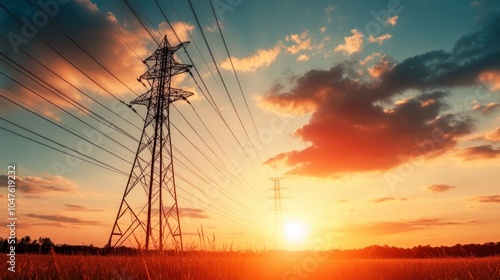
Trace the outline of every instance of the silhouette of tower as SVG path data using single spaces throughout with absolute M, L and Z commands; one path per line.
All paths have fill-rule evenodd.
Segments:
M 283 225 L 282 204 L 281 202 L 282 198 L 286 198 L 281 195 L 281 190 L 283 190 L 280 185 L 280 181 L 284 178 L 280 177 L 276 177 L 278 178 L 271 178 L 271 179 L 274 183 L 272 190 L 274 195 L 273 195 L 272 199 L 274 199 L 274 233 L 273 250 L 276 250 L 277 246 L 277 236 L 280 236 L 280 240 L 283 232 Z
M 183 250 L 182 236 L 177 199 L 170 129 L 170 104 L 175 101 L 187 99 L 192 93 L 171 87 L 171 80 L 173 76 L 190 71 L 192 65 L 180 64 L 174 60 L 174 53 L 181 48 L 185 47 L 189 42 L 184 42 L 172 48 L 165 36 L 156 51 L 144 61 L 149 68 L 138 80 L 146 80 L 150 86 L 150 90 L 141 95 L 132 101 L 129 106 L 136 105 L 146 106 L 147 112 L 142 133 L 133 164 L 119 209 L 108 242 L 109 247 L 123 246 L 126 241 L 145 250 L 161 250 L 168 248 Z

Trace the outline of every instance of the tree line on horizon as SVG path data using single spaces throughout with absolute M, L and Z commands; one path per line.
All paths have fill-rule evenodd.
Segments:
M 322 254 L 325 258 L 438 258 L 461 257 L 485 257 L 500 256 L 500 242 L 487 242 L 482 244 L 458 244 L 451 246 L 439 246 L 421 245 L 410 248 L 403 248 L 385 245 L 374 245 L 358 249 L 335 249 L 327 251 Z M 15 245 L 16 249 L 16 254 L 39 254 L 44 255 L 51 254 L 74 255 L 104 255 L 108 254 L 127 255 L 137 255 L 141 254 L 141 250 L 123 246 L 116 248 L 100 247 L 96 247 L 92 244 L 86 245 L 55 244 L 49 237 L 41 237 L 37 239 L 33 239 L 29 236 L 25 236 L 19 241 L 16 239 Z M 0 237 L 0 252 L 7 253 L 11 245 L 8 240 Z M 258 254 L 277 253 L 272 251 L 258 251 L 246 250 L 242 252 L 249 254 Z M 243 251 L 216 251 L 215 253 L 240 253 Z M 183 253 L 211 252 L 213 251 L 192 250 Z M 297 254 L 304 254 L 311 253 L 310 251 L 292 252 L 286 253 Z M 166 253 L 175 253 L 173 250 Z

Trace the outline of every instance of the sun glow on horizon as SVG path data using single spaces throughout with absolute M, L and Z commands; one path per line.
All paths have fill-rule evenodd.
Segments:
M 307 227 L 302 221 L 298 220 L 293 220 L 285 223 L 284 228 L 284 236 L 286 240 L 286 241 L 291 242 L 297 243 L 298 242 L 304 242 L 307 237 Z

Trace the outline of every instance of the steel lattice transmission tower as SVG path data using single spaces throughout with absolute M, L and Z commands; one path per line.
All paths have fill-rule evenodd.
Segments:
M 157 50 L 143 62 L 150 68 L 137 80 L 147 80 L 151 89 L 132 101 L 129 106 L 136 105 L 146 106 L 147 112 L 141 137 L 135 158 L 119 210 L 108 242 L 109 247 L 122 246 L 126 240 L 144 250 L 161 250 L 168 248 L 183 250 L 183 246 L 174 172 L 170 126 L 170 104 L 179 100 L 185 100 L 194 94 L 180 89 L 171 88 L 171 81 L 173 76 L 190 71 L 192 65 L 180 64 L 174 60 L 174 53 L 181 48 L 185 47 L 189 42 L 184 42 L 172 48 L 165 36 Z
M 284 198 L 288 198 L 281 195 L 281 190 L 283 190 L 283 188 L 281 188 L 280 181 L 284 178 L 282 177 L 278 177 L 276 178 L 271 178 L 271 179 L 274 183 L 273 187 L 271 190 L 273 191 L 273 195 L 272 199 L 274 199 L 274 237 L 273 250 L 276 250 L 277 238 L 278 230 L 280 234 L 281 237 L 283 230 L 283 224 L 282 205 L 281 200 Z

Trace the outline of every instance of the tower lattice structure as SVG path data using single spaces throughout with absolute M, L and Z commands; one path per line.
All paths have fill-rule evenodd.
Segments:
M 183 250 L 182 235 L 178 204 L 172 150 L 172 142 L 170 130 L 170 104 L 176 101 L 188 99 L 193 93 L 171 87 L 172 77 L 189 71 L 192 65 L 182 64 L 175 61 L 174 55 L 177 50 L 186 46 L 189 42 L 184 42 L 172 47 L 165 36 L 156 51 L 143 62 L 148 65 L 148 69 L 138 80 L 146 80 L 150 86 L 149 90 L 133 100 L 129 106 L 136 105 L 142 105 L 147 108 L 147 112 L 142 133 L 133 164 L 111 234 L 108 243 L 109 247 L 128 245 L 147 250 L 162 250 L 166 249 Z
M 282 199 L 288 197 L 283 197 L 281 193 L 283 189 L 280 184 L 280 181 L 284 178 L 281 177 L 277 178 L 271 178 L 274 184 L 272 189 L 273 193 L 274 207 L 274 236 L 273 247 L 275 251 L 280 240 L 283 232 L 283 228 Z M 279 239 L 278 241 L 278 237 L 280 237 Z

